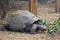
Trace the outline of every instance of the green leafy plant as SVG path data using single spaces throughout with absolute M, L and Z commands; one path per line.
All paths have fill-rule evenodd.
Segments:
M 39 22 L 44 25 L 46 25 L 46 20 L 44 19 L 39 19 Z
M 60 25 L 60 19 L 59 17 L 56 23 L 56 25 Z
M 55 24 L 53 27 L 48 29 L 48 33 L 50 34 L 54 34 L 60 27 L 60 18 L 59 18 L 52 24 Z
M 60 27 L 59 25 L 55 25 L 54 27 L 48 29 L 48 33 L 50 34 L 54 34 Z
M 39 24 L 40 23 L 44 25 L 48 26 L 52 24 L 51 22 L 48 22 L 44 19 L 40 18 L 39 20 Z
M 48 24 L 48 26 L 53 25 L 55 25 L 51 28 L 48 28 L 47 32 L 50 34 L 54 34 L 60 27 L 60 18 L 58 18 L 58 19 L 53 22 L 55 23 L 49 22 L 48 23 L 45 19 L 41 19 L 40 17 L 39 21 L 40 23 L 47 26 Z

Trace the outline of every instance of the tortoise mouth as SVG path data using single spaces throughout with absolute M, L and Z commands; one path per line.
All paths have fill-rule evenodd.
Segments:
M 46 29 L 42 29 L 45 31 L 46 31 Z

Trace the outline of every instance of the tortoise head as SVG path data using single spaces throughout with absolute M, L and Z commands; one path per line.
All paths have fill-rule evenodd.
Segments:
M 36 31 L 40 31 L 39 30 L 43 32 L 46 31 L 47 27 L 44 25 L 37 25 L 37 27 Z

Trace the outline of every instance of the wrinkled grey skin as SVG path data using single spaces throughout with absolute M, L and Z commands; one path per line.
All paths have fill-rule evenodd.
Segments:
M 40 30 L 41 31 L 43 32 L 46 31 L 46 26 L 45 25 L 33 24 L 33 26 L 30 31 L 30 33 L 35 33 Z
M 44 31 L 46 30 L 46 26 L 44 25 L 42 25 L 36 22 L 37 20 L 38 22 L 38 18 L 34 15 L 28 11 L 24 11 L 18 10 L 18 11 L 11 13 L 9 13 L 11 14 L 7 16 L 5 20 L 4 24 L 3 28 L 4 27 L 9 30 L 14 31 L 22 31 L 20 30 L 26 31 L 32 33 L 34 33 L 39 30 Z M 37 23 L 34 23 L 35 22 Z

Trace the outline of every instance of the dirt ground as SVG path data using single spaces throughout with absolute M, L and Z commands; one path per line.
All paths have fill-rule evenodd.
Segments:
M 0 40 L 60 40 L 60 33 L 56 33 L 58 34 L 53 36 L 51 35 L 46 34 L 48 33 L 44 33 L 34 34 L 28 34 L 22 33 L 12 32 L 4 31 L 0 31 Z
M 53 35 L 47 34 L 47 32 L 43 33 L 30 34 L 18 32 L 14 32 L 6 31 L 0 31 L 0 40 L 60 40 L 60 30 L 58 31 Z M 52 22 L 58 18 L 60 14 L 59 13 L 55 13 L 54 8 L 53 6 L 53 8 L 45 6 L 46 5 L 43 6 L 42 4 L 40 7 L 39 5 L 37 12 L 38 10 L 37 17 L 40 17 L 46 19 L 48 21 Z

